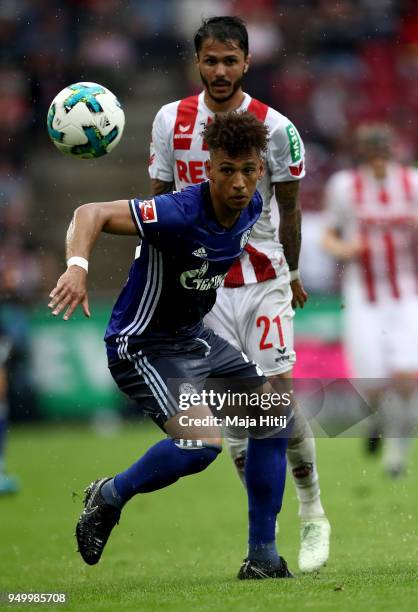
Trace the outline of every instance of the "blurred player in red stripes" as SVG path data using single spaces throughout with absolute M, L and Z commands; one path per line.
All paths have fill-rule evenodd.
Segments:
M 370 451 L 375 448 L 381 433 L 385 435 L 384 464 L 387 471 L 395 477 L 405 470 L 407 451 L 416 420 L 416 378 L 418 371 L 418 290 L 417 262 L 418 170 L 395 162 L 392 157 L 393 134 L 386 124 L 364 124 L 357 129 L 356 138 L 360 164 L 356 169 L 337 172 L 329 180 L 325 190 L 325 205 L 327 213 L 327 226 L 324 238 L 324 248 L 341 261 L 343 276 L 345 343 L 354 378 L 362 378 L 362 387 L 376 413 L 369 443 Z
M 293 307 L 303 307 L 307 297 L 299 276 L 298 265 L 301 237 L 300 222 L 301 214 L 298 199 L 298 183 L 305 174 L 303 143 L 295 126 L 283 115 L 243 91 L 242 81 L 250 65 L 247 28 L 238 17 L 222 16 L 205 20 L 194 37 L 197 64 L 204 88 L 201 93 L 163 106 L 157 114 L 153 124 L 149 172 L 153 196 L 206 180 L 206 163 L 210 155 L 202 139 L 202 127 L 213 120 L 215 114 L 235 110 L 249 110 L 268 126 L 270 138 L 265 161 L 265 175 L 257 186 L 263 198 L 263 212 L 252 233 L 241 257 L 235 262 L 218 292 L 215 306 L 205 319 L 205 323 L 234 346 L 260 365 L 272 384 L 280 384 L 283 378 L 289 378 L 296 358 L 293 343 Z M 301 524 L 301 544 L 298 567 L 303 571 L 314 571 L 328 560 L 330 527 L 321 503 L 313 435 L 309 426 L 301 415 L 295 421 L 292 438 L 289 442 L 287 456 L 297 489 Z M 247 440 L 246 430 L 239 428 L 227 428 L 225 441 L 243 483 Z M 280 214 L 279 243 L 271 216 L 271 201 L 274 194 L 278 203 Z M 198 255 L 204 260 L 207 255 L 203 249 Z

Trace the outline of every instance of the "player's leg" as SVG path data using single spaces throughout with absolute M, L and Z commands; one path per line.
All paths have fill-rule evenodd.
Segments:
M 149 448 L 147 452 L 128 468 L 114 477 L 98 479 L 90 485 L 86 491 L 85 508 L 78 522 L 76 532 L 80 552 L 85 562 L 92 565 L 98 562 L 112 530 L 119 521 L 122 508 L 134 495 L 148 493 L 161 489 L 173 484 L 181 478 L 203 471 L 214 461 L 221 450 L 221 433 L 213 430 L 209 438 L 198 438 L 199 432 L 194 432 L 189 428 L 181 425 L 177 422 L 182 415 L 176 415 L 166 423 L 165 428 L 169 436 L 181 434 L 183 438 L 168 437 Z M 189 416 L 201 419 L 208 415 L 207 407 L 193 407 Z
M 217 291 L 217 298 L 214 306 L 204 319 L 205 324 L 218 335 L 227 341 L 235 348 L 239 351 L 243 351 L 244 347 L 240 344 L 241 340 L 237 329 L 239 324 L 235 317 L 236 311 L 236 305 L 239 301 L 241 290 L 236 288 L 230 288 L 220 287 Z M 244 427 L 231 425 L 227 426 L 223 425 L 223 439 L 228 452 L 232 459 L 238 475 L 245 487 L 245 477 L 244 473 L 248 439 L 248 432 Z
M 382 409 L 384 425 L 384 435 L 383 462 L 385 470 L 391 475 L 397 477 L 406 471 L 409 450 L 416 431 L 418 415 L 417 404 L 418 391 L 417 387 L 418 357 L 418 322 L 417 318 L 418 308 L 418 301 L 415 297 L 396 301 L 385 304 L 384 321 L 387 367 L 390 374 L 389 388 L 383 399 Z
M 215 427 L 200 427 L 194 425 L 194 421 L 213 416 L 208 406 L 192 406 L 184 413 L 180 412 L 168 419 L 164 424 L 164 429 L 169 437 L 160 441 L 153 446 L 137 461 L 126 470 L 114 476 L 113 482 L 106 485 L 106 491 L 114 487 L 116 493 L 115 498 L 109 497 L 109 502 L 115 502 L 120 508 L 136 494 L 147 493 L 163 488 L 174 483 L 182 477 L 197 473 L 204 470 L 214 461 L 221 450 L 222 442 L 220 429 Z
M 245 478 L 248 497 L 249 511 L 249 525 L 248 554 L 241 567 L 238 575 L 239 579 L 252 579 L 273 577 L 282 578 L 292 577 L 283 558 L 278 553 L 276 539 L 276 521 L 282 506 L 286 476 L 286 451 L 288 439 L 281 437 L 270 437 L 259 439 L 249 435 L 245 466 Z
M 385 350 L 384 342 L 385 334 L 382 329 L 382 311 L 378 304 L 370 303 L 359 297 L 355 286 L 347 294 L 345 300 L 346 306 L 343 313 L 343 337 L 344 347 L 350 369 L 350 374 L 353 379 L 353 385 L 368 404 L 370 415 L 367 419 L 366 426 L 366 452 L 373 454 L 379 450 L 383 433 L 383 413 L 381 409 L 381 402 L 384 395 L 387 382 L 387 367 L 385 363 Z
M 253 431 L 250 425 L 245 477 L 247 488 L 249 511 L 249 528 L 248 555 L 242 565 L 238 575 L 239 579 L 248 579 L 274 577 L 279 578 L 292 577 L 285 561 L 279 554 L 276 547 L 275 526 L 277 516 L 281 509 L 286 475 L 286 457 L 287 437 L 276 437 L 277 427 L 272 431 Z M 217 379 L 217 384 L 223 379 L 224 390 L 240 392 L 240 404 L 229 406 L 229 411 L 222 413 L 225 418 L 233 418 L 244 412 L 248 417 L 253 409 L 246 399 L 258 392 L 271 393 L 272 387 L 267 383 L 260 385 L 266 380 L 261 370 L 242 353 L 208 330 L 212 336 L 210 343 L 212 347 L 211 360 L 214 364 L 211 375 Z M 293 416 L 291 408 L 286 408 L 289 418 L 289 424 Z M 255 413 L 256 421 L 262 411 L 256 408 Z M 268 413 L 274 416 L 274 410 L 283 411 L 282 408 L 273 409 Z
M 381 407 L 383 418 L 383 454 L 382 458 L 385 471 L 391 476 L 396 477 L 403 475 L 407 469 L 408 457 L 412 441 L 416 435 L 418 415 L 417 404 L 418 395 L 416 385 L 416 372 L 395 372 L 392 377 L 390 384 L 382 398 Z
M 299 571 L 310 572 L 320 569 L 328 560 L 331 528 L 321 502 L 318 471 L 316 465 L 316 452 L 315 441 L 311 427 L 302 412 L 297 402 L 295 402 L 294 411 L 295 415 L 292 432 L 287 449 L 287 459 L 296 488 L 299 505 L 300 531 L 300 545 L 298 559 Z M 268 377 L 274 389 L 279 390 L 283 388 L 283 382 L 286 377 L 292 379 L 292 372 L 288 371 L 276 377 Z
M 367 399 L 372 415 L 369 419 L 367 437 L 367 449 L 374 452 L 378 447 L 376 443 L 383 441 L 384 452 L 383 459 L 384 466 L 388 473 L 394 476 L 400 475 L 405 469 L 407 455 L 417 419 L 415 399 L 416 386 L 415 379 L 418 368 L 418 357 L 416 349 L 418 342 L 418 324 L 416 315 L 418 305 L 415 299 L 410 301 L 399 301 L 380 304 L 369 304 L 358 300 L 348 301 L 345 316 L 345 344 L 349 359 L 359 392 Z
M 277 281 L 273 280 L 240 289 L 241 294 L 238 319 L 246 324 L 240 327 L 242 342 L 249 357 L 258 363 L 277 392 L 281 392 L 285 380 L 292 377 L 292 369 L 296 359 L 293 344 L 293 322 L 294 312 L 291 306 L 291 290 L 288 284 L 277 285 Z M 312 571 L 322 566 L 328 559 L 329 549 L 330 526 L 321 504 L 318 471 L 316 465 L 315 441 L 309 424 L 296 404 L 294 424 L 287 451 L 287 460 L 296 487 L 299 504 L 301 543 L 299 558 L 299 566 L 302 571 Z M 245 452 L 244 441 L 238 439 L 234 431 L 229 431 L 227 448 L 231 450 L 236 467 L 240 472 Z
M 78 522 L 76 532 L 80 553 L 88 565 L 97 563 L 113 528 L 119 520 L 122 508 L 134 495 L 148 493 L 168 486 L 176 482 L 179 478 L 200 472 L 210 465 L 221 451 L 221 434 L 218 428 L 209 426 L 203 430 L 193 425 L 194 419 L 200 419 L 211 415 L 208 406 L 196 406 L 187 411 L 187 417 L 180 407 L 178 398 L 173 395 L 167 384 L 167 378 L 186 380 L 188 373 L 192 379 L 197 372 L 199 361 L 202 361 L 201 374 L 206 360 L 196 353 L 192 359 L 185 359 L 177 352 L 170 356 L 160 357 L 138 355 L 129 360 L 121 361 L 111 367 L 111 371 L 120 388 L 132 398 L 144 405 L 152 418 L 165 430 L 169 437 L 154 445 L 132 465 L 112 478 L 99 479 L 91 484 L 86 491 L 85 508 Z M 187 361 L 193 364 L 188 372 Z M 199 346 L 200 353 L 205 347 Z

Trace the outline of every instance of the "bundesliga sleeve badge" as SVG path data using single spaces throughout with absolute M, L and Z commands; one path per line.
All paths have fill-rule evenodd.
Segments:
M 143 200 L 139 205 L 141 217 L 144 223 L 157 222 L 158 220 L 156 205 L 154 200 Z
M 293 164 L 288 167 L 290 175 L 296 177 L 300 176 L 303 170 L 303 161 L 301 161 L 297 164 Z

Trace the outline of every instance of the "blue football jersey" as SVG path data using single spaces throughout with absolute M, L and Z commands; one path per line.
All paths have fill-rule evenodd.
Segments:
M 215 217 L 210 196 L 209 183 L 206 182 L 186 188 L 180 192 L 161 195 L 149 200 L 132 199 L 129 204 L 140 239 L 127 281 L 113 309 L 105 337 L 109 349 L 124 344 L 125 349 L 143 340 L 168 336 L 194 336 L 201 327 L 203 318 L 216 302 L 216 292 L 234 261 L 242 252 L 248 240 L 252 228 L 261 214 L 262 199 L 259 193 L 255 193 L 248 207 L 243 211 L 233 227 L 225 228 L 218 223 Z

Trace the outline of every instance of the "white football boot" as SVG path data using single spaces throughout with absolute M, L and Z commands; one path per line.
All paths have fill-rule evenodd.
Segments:
M 329 557 L 329 545 L 331 529 L 328 519 L 324 516 L 310 519 L 302 519 L 301 524 L 301 541 L 298 562 L 299 570 L 306 573 L 318 570 L 326 563 Z

